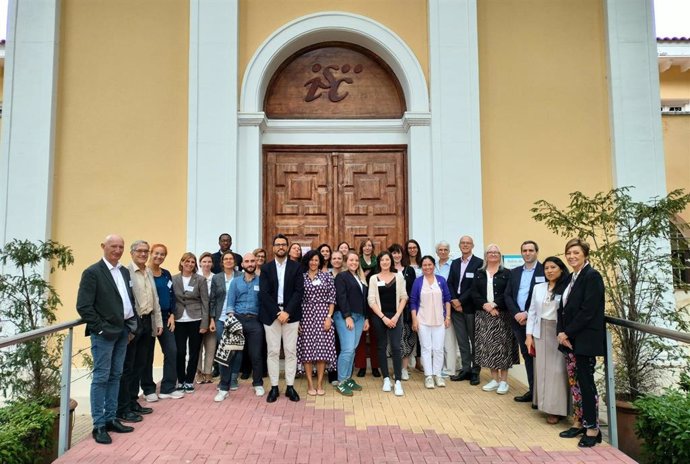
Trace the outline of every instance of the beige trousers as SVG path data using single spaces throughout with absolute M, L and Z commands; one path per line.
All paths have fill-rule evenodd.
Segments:
M 285 358 L 285 379 L 288 386 L 294 385 L 297 364 L 296 349 L 298 334 L 299 322 L 281 324 L 277 319 L 270 325 L 264 325 L 267 347 L 267 365 L 271 386 L 278 386 L 280 369 L 279 364 L 281 341 L 282 339 Z

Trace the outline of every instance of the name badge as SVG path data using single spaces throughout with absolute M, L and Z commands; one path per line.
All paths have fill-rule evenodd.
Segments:
M 554 297 L 554 301 L 557 301 L 555 302 L 560 303 L 562 298 L 562 295 L 555 295 Z
M 315 279 L 312 281 L 312 285 L 317 286 L 321 285 L 321 283 L 320 279 Z
M 194 287 L 190 285 L 186 285 L 185 287 L 184 285 L 184 291 L 187 292 L 192 292 L 194 291 Z
M 260 290 L 260 286 L 258 285 L 254 285 L 254 291 L 258 291 L 257 292 Z
M 466 272 L 464 277 L 467 278 L 472 278 L 474 277 L 474 273 L 472 273 Z
M 378 281 L 377 284 L 378 287 L 383 287 L 385 286 L 385 282 L 383 281 Z
M 173 288 L 171 287 L 173 286 L 172 281 L 168 281 L 167 283 L 167 287 L 169 288 Z
M 131 280 L 129 282 L 129 286 L 130 288 L 133 287 L 133 284 Z
M 544 283 L 545 281 L 545 277 L 543 276 L 536 276 L 535 278 L 535 282 L 538 283 Z

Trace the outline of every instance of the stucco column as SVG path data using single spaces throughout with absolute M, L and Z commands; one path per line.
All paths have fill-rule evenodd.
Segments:
M 434 201 L 433 210 L 434 242 L 444 239 L 455 245 L 460 235 L 472 235 L 478 250 L 482 250 L 483 232 L 482 176 L 481 166 L 477 13 L 476 0 L 429 0 L 430 91 L 432 114 L 431 133 Z M 457 246 L 450 247 L 457 253 Z
M 666 185 L 661 116 L 656 42 L 652 0 L 606 0 L 605 5 L 609 79 L 612 167 L 614 187 L 636 186 L 631 193 L 635 199 L 646 200 L 653 196 L 666 195 Z
M 237 240 L 235 230 L 237 226 L 237 192 L 236 187 L 237 169 L 238 49 L 238 0 L 190 0 L 189 94 L 188 157 L 187 231 L 187 249 L 194 252 L 213 251 L 217 250 L 218 234 L 227 232 L 233 235 L 233 249 L 245 249 L 245 245 Z
M 262 168 L 263 160 L 261 136 L 266 127 L 266 120 L 264 112 L 255 112 L 253 113 L 239 113 L 239 131 L 238 152 L 242 154 L 238 159 L 237 195 L 242 200 L 237 203 L 237 212 L 238 218 L 236 230 L 237 242 L 242 244 L 244 250 L 248 251 L 262 245 L 263 203 L 263 183 Z
M 430 159 L 431 155 L 429 148 L 431 144 L 431 115 L 427 113 L 416 113 L 406 112 L 403 118 L 403 125 L 409 136 L 408 151 L 408 207 L 409 229 L 410 238 L 413 238 L 419 242 L 423 252 L 427 254 L 433 245 L 435 234 L 433 218 L 436 207 L 432 184 Z
M 0 246 L 13 239 L 44 240 L 51 237 L 55 118 L 58 66 L 60 0 L 40 0 L 28 1 L 10 0 L 8 11 L 8 25 L 4 77 L 4 95 L 2 125 L 2 143 L 0 149 Z

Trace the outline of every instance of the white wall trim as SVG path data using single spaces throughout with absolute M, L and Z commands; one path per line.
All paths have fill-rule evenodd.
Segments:
M 237 194 L 235 181 L 237 176 L 238 38 L 238 0 L 190 0 L 189 81 L 187 224 L 187 249 L 194 252 L 213 251 L 217 249 L 217 238 L 220 233 L 232 233 L 234 240 L 233 248 L 237 249 L 238 243 L 234 233 L 237 226 Z M 226 195 L 220 200 L 218 196 L 222 190 Z
M 45 240 L 52 236 L 52 214 L 54 150 L 58 65 L 60 0 L 24 1 L 10 0 L 8 11 L 8 29 L 5 61 L 2 142 L 0 149 L 0 246 L 14 238 L 36 240 Z
M 418 60 L 404 41 L 389 29 L 374 20 L 362 16 L 340 12 L 322 12 L 297 19 L 280 28 L 259 47 L 249 63 L 243 79 L 240 102 L 239 163 L 238 189 L 245 197 L 238 207 L 238 216 L 241 220 L 238 229 L 238 241 L 261 243 L 263 198 L 261 168 L 263 143 L 288 144 L 408 144 L 408 159 L 416 160 L 428 159 L 430 151 L 429 101 L 426 79 Z M 390 66 L 397 77 L 405 95 L 408 113 L 400 120 L 366 121 L 337 120 L 333 121 L 266 121 L 256 116 L 261 113 L 267 83 L 280 64 L 291 55 L 304 47 L 324 41 L 342 41 L 357 44 L 372 51 Z M 424 176 L 408 175 L 409 218 L 410 230 L 421 242 L 431 241 L 433 236 L 431 224 L 426 219 L 426 213 L 431 209 L 433 202 Z
M 429 0 L 429 31 L 431 91 L 431 105 L 433 109 L 432 132 L 433 180 L 434 197 L 445 206 L 433 208 L 434 214 L 431 220 L 434 224 L 435 240 L 445 240 L 454 245 L 460 236 L 469 235 L 473 237 L 477 250 L 483 250 L 483 216 L 480 123 L 478 40 L 476 0 Z

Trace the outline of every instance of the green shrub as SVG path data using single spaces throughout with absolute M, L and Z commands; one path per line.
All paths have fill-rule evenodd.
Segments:
M 29 403 L 13 403 L 0 409 L 0 463 L 32 464 L 44 462 L 46 450 L 52 449 L 52 433 L 56 414 L 37 403 L 27 402 Z
M 643 447 L 643 452 L 646 462 L 653 463 L 685 464 L 690 462 L 690 393 L 673 390 L 667 390 L 665 394 L 660 396 L 647 395 L 637 400 L 633 404 L 640 410 L 635 426 L 636 435 L 644 440 Z

